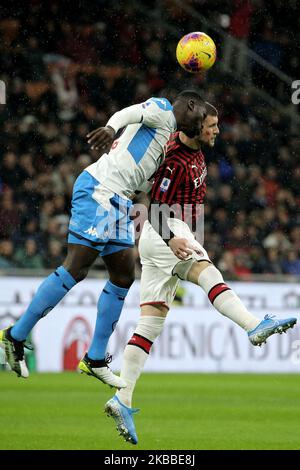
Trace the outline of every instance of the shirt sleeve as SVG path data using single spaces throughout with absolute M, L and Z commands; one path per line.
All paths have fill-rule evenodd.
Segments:
M 151 198 L 162 203 L 171 204 L 174 200 L 174 196 L 180 185 L 182 181 L 184 174 L 185 170 L 183 166 L 176 162 L 170 162 L 172 163 L 164 164 L 158 172 L 151 193 Z
M 143 109 L 141 104 L 137 104 L 123 109 L 115 113 L 109 120 L 106 125 L 111 127 L 117 132 L 121 128 L 131 124 L 140 123 L 143 121 Z
M 169 101 L 165 98 L 151 98 L 142 104 L 143 110 L 143 121 L 146 126 L 156 128 L 160 127 L 164 127 L 170 119 L 171 114 L 173 114 L 173 108 Z M 175 116 L 174 121 L 175 123 Z
M 112 127 L 117 132 L 121 128 L 131 124 L 139 123 L 143 122 L 146 126 L 154 128 L 160 127 L 164 127 L 166 123 L 170 118 L 170 113 L 173 113 L 173 108 L 168 100 L 164 98 L 151 98 L 143 103 L 137 104 L 123 109 L 115 113 L 109 120 L 106 125 Z

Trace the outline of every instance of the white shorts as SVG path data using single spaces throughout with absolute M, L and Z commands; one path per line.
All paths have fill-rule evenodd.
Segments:
M 178 219 L 169 219 L 169 225 L 174 234 L 179 237 L 184 238 L 190 241 L 190 247 L 196 250 L 187 260 L 183 261 L 178 259 L 147 220 L 145 223 L 141 235 L 139 243 L 139 252 L 142 266 L 140 302 L 141 306 L 149 304 L 161 304 L 169 308 L 173 302 L 180 279 L 186 279 L 186 275 L 195 261 L 210 261 L 206 250 L 195 239 L 187 224 Z

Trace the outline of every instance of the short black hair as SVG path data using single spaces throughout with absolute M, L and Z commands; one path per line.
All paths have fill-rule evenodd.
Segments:
M 181 92 L 176 96 L 175 101 L 178 100 L 182 99 L 183 100 L 187 100 L 192 99 L 205 106 L 205 102 L 200 93 L 195 90 L 185 90 Z
M 208 102 L 205 102 L 206 111 L 206 115 L 213 116 L 218 116 L 218 111 L 213 105 Z

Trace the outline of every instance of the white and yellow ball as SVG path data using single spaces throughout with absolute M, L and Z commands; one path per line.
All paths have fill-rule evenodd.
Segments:
M 211 67 L 212 67 L 216 60 L 216 47 L 214 42 L 210 36 L 202 32 L 193 32 L 182 37 L 178 43 L 176 51 L 176 58 L 182 68 L 191 73 L 198 73 Z

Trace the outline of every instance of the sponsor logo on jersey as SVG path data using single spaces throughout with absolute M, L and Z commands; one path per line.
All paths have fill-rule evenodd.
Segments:
M 162 192 L 166 192 L 168 189 L 170 185 L 171 181 L 171 180 L 167 178 L 163 178 L 162 182 L 161 183 L 160 188 Z
M 175 169 L 176 168 L 171 169 L 169 166 L 165 169 L 168 170 L 171 172 L 171 175 Z
M 195 189 L 196 188 L 200 187 L 203 183 L 207 175 L 207 171 L 206 167 L 205 167 L 200 176 L 193 180 L 194 184 Z
M 84 233 L 86 233 L 92 236 L 93 236 L 97 237 L 98 235 L 97 230 L 96 228 L 91 226 L 91 227 L 84 231 Z

